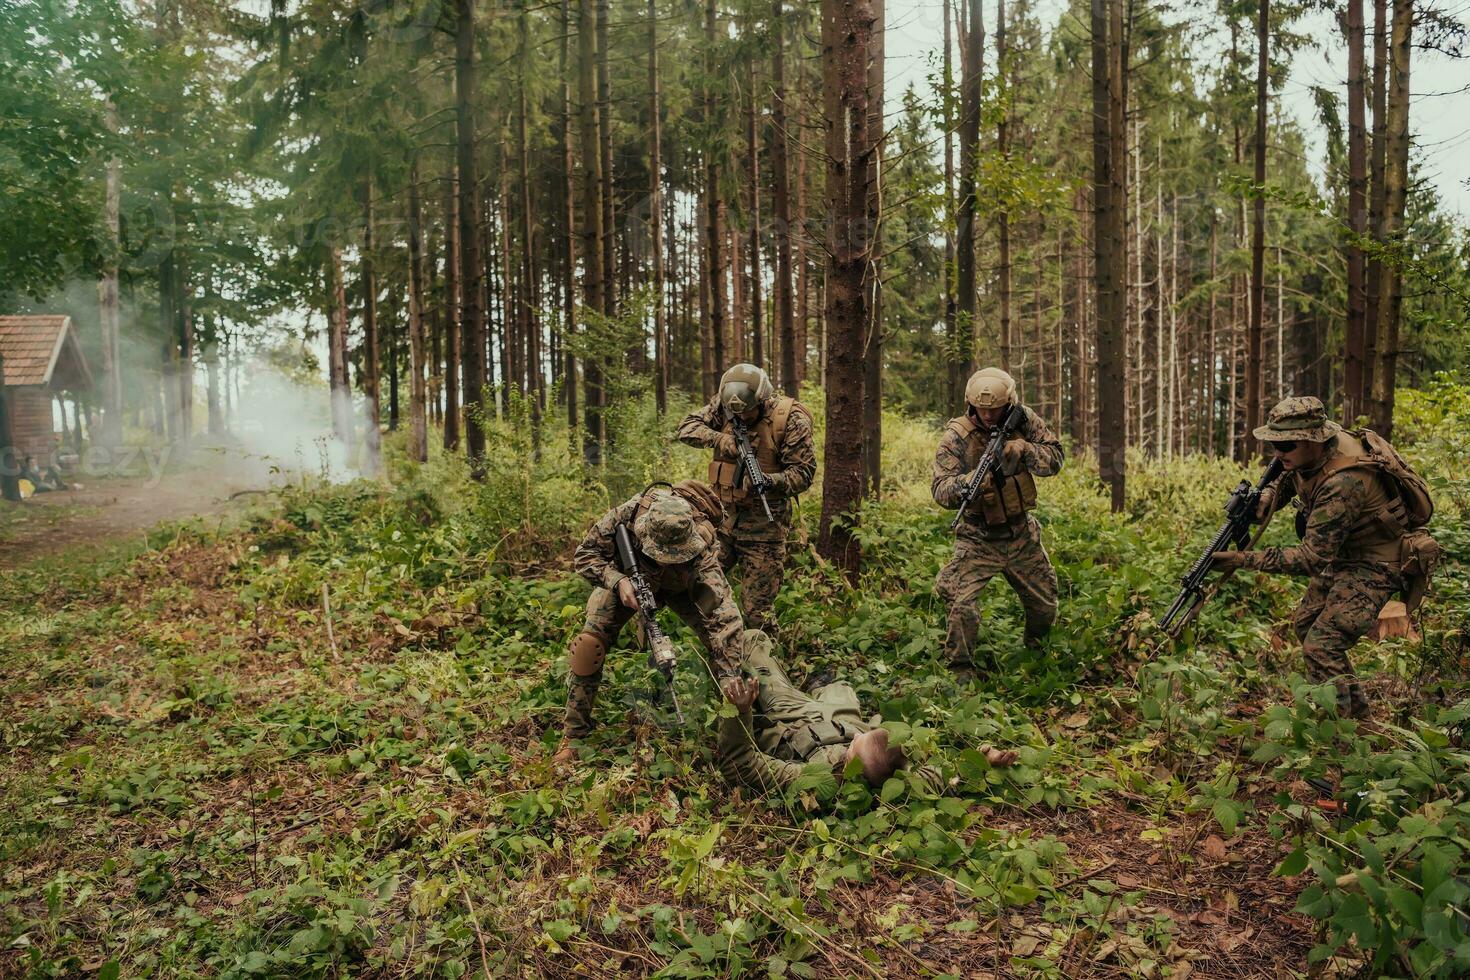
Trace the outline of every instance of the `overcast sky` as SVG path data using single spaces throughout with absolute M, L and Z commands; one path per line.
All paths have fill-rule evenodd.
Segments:
M 1458 60 L 1416 48 L 1411 58 L 1411 132 L 1424 176 L 1434 183 L 1446 207 L 1470 221 L 1470 58 Z M 1325 165 L 1325 135 L 1317 120 L 1311 92 L 1314 85 L 1331 89 L 1346 97 L 1346 52 L 1332 15 L 1318 11 L 1298 21 L 1293 29 L 1319 41 L 1316 48 L 1295 53 L 1290 78 L 1280 96 L 1282 108 L 1300 122 L 1308 135 L 1312 168 L 1319 177 Z M 931 59 L 943 43 L 943 0 L 887 0 L 888 26 L 886 45 L 890 113 L 898 106 L 896 95 L 911 83 L 922 88 L 931 69 Z M 1058 0 L 1038 0 L 1042 22 L 1050 28 L 1066 5 Z M 1470 17 L 1470 0 L 1449 0 L 1441 9 L 1458 18 Z M 994 1 L 986 0 L 987 47 L 993 46 Z M 1372 4 L 1365 4 L 1370 22 Z

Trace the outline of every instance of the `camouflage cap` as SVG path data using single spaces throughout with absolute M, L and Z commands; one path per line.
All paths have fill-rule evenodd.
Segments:
M 1312 396 L 1297 396 L 1284 399 L 1272 408 L 1268 414 L 1266 424 L 1254 429 L 1253 434 L 1256 439 L 1269 442 L 1290 441 L 1326 442 L 1342 430 L 1340 426 L 1327 418 L 1325 406 L 1319 398 Z
M 976 409 L 998 408 L 1014 403 L 1016 396 L 1016 384 L 1012 376 L 999 368 L 989 367 L 976 372 L 968 380 L 965 390 L 966 401 Z
M 755 407 L 773 395 L 774 389 L 766 372 L 758 366 L 748 363 L 739 363 L 728 369 L 722 376 L 720 382 L 720 401 L 723 407 L 735 414 L 741 414 Z
M 657 492 L 647 508 L 635 521 L 633 530 L 638 540 L 640 551 L 661 564 L 678 564 L 691 561 L 705 551 L 707 544 L 696 528 L 694 510 L 688 502 L 668 492 Z

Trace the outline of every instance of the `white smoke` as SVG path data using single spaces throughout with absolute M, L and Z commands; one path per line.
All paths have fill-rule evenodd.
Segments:
M 234 452 L 259 468 L 262 479 L 272 483 L 299 482 L 305 479 L 329 482 L 347 481 L 362 475 L 356 464 L 355 451 L 333 435 L 332 400 L 346 398 L 356 402 L 349 394 L 331 394 L 319 378 L 292 377 L 263 356 L 255 356 L 248 365 L 229 425 L 235 445 Z M 362 414 L 354 403 L 343 414 L 353 419 L 360 439 Z

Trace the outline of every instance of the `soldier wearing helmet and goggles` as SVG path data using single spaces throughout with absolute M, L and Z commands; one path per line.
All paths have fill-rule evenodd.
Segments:
M 1010 438 L 1004 442 L 993 478 L 986 480 L 958 523 L 955 556 L 938 574 L 935 588 L 948 604 L 948 626 L 945 649 L 951 665 L 958 672 L 971 672 L 979 622 L 977 598 L 990 579 L 1001 573 L 1018 595 L 1025 612 L 1025 645 L 1037 650 L 1057 616 L 1057 575 L 1041 542 L 1039 525 L 1031 513 L 1036 503 L 1035 478 L 1059 473 L 1064 458 L 1061 444 L 1035 412 L 1017 402 L 1015 380 L 1001 369 L 987 368 L 973 374 L 966 386 L 967 413 L 949 422 L 937 450 L 930 489 L 937 504 L 952 510 L 960 507 L 962 491 L 970 483 L 988 440 L 1013 410 L 1022 414 Z
M 809 487 L 817 469 L 810 412 L 798 400 L 776 393 L 764 369 L 743 362 L 732 367 L 722 376 L 716 397 L 704 408 L 685 417 L 675 436 L 687 445 L 714 450 L 707 480 L 724 504 L 725 517 L 719 531 L 720 560 L 727 572 L 737 563 L 742 567 L 741 604 L 748 627 L 768 630 L 773 624 L 773 605 L 783 579 L 785 546 L 792 528 L 793 499 Z M 736 433 L 743 426 L 763 482 L 758 484 L 743 461 Z

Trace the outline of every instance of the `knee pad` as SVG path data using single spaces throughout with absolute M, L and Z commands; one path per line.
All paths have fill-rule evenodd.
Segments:
M 602 669 L 607 648 L 605 642 L 596 634 L 584 632 L 573 639 L 569 647 L 568 659 L 572 673 L 581 677 L 586 677 L 599 674 Z

